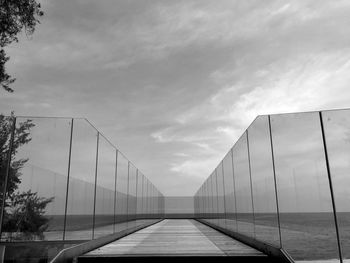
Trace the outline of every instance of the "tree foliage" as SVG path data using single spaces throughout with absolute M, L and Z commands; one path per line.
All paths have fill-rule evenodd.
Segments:
M 27 237 L 24 239 L 31 239 L 36 236 L 42 239 L 43 237 L 43 233 L 48 227 L 49 218 L 45 217 L 44 215 L 46 207 L 54 198 L 49 198 L 39 197 L 35 191 L 34 193 L 30 191 L 9 195 L 8 208 L 6 212 L 7 216 L 3 226 L 4 231 L 9 231 L 17 233 L 23 233 Z
M 45 208 L 54 198 L 49 198 L 39 197 L 37 193 L 29 191 L 19 193 L 18 188 L 21 182 L 21 170 L 28 161 L 28 158 L 15 159 L 21 146 L 28 144 L 31 140 L 30 131 L 35 125 L 30 119 L 23 122 L 17 123 L 14 132 L 14 137 L 11 152 L 11 160 L 9 169 L 9 173 L 6 191 L 3 192 L 9 153 L 11 136 L 13 128 L 13 121 L 15 117 L 12 112 L 11 116 L 6 116 L 0 115 L 0 202 L 6 197 L 4 212 L 3 232 L 7 232 L 24 233 L 26 240 L 36 236 L 40 238 L 43 232 L 47 229 L 49 219 L 44 216 Z
M 15 157 L 20 147 L 30 142 L 31 140 L 30 133 L 30 129 L 35 126 L 30 119 L 26 121 L 18 124 L 15 129 L 14 136 L 13 144 L 11 154 L 11 164 L 9 168 L 9 175 L 7 189 L 7 193 L 11 195 L 17 189 L 20 182 L 21 170 L 28 159 L 20 159 L 16 160 Z M 10 140 L 12 132 L 13 126 L 14 115 L 12 112 L 10 116 L 6 116 L 0 115 L 0 186 L 2 190 L 6 173 L 6 169 L 8 160 L 8 154 L 10 146 Z M 0 201 L 2 201 L 2 194 L 1 192 Z
M 9 59 L 5 52 L 4 48 L 13 42 L 18 42 L 18 33 L 24 29 L 25 33 L 29 35 L 33 34 L 36 26 L 39 22 L 38 18 L 42 16 L 43 12 L 41 9 L 41 5 L 34 0 L 0 0 L 0 84 L 2 88 L 9 92 L 13 92 L 13 89 L 9 85 L 15 81 L 6 71 L 5 64 Z

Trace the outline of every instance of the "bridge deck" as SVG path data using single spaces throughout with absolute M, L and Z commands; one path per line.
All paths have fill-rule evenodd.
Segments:
M 265 256 L 264 254 L 209 227 L 194 220 L 180 219 L 170 220 L 168 219 L 146 228 L 85 254 L 83 257 L 101 257 L 156 256 L 245 256 Z

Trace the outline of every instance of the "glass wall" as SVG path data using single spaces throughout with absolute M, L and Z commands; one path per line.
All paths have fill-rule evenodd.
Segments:
M 67 176 L 70 142 L 72 119 L 50 118 L 34 118 L 30 119 L 22 118 L 17 118 L 13 142 L 11 163 L 9 171 L 6 192 L 5 207 L 3 211 L 2 233 L 1 240 L 39 240 L 43 239 L 58 240 L 63 240 L 65 214 L 65 210 L 67 183 Z
M 311 260 L 333 260 L 350 259 L 350 238 L 349 234 L 350 224 L 350 180 L 348 175 L 350 171 L 350 110 L 335 110 L 332 111 L 258 116 L 215 169 L 216 172 L 210 175 L 197 192 L 195 198 L 195 211 L 198 218 L 215 226 L 221 227 L 284 250 L 296 261 Z M 221 222 L 224 217 L 225 223 Z
M 233 177 L 233 162 L 232 151 L 229 151 L 223 160 L 223 168 L 224 180 L 225 202 L 226 224 L 226 228 L 233 231 L 237 231 L 237 225 L 236 206 L 235 189 Z
M 128 190 L 127 205 L 128 211 L 127 216 L 127 220 L 130 221 L 128 225 L 130 226 L 134 226 L 136 217 L 135 218 L 136 212 L 136 197 L 137 191 L 136 187 L 137 187 L 136 181 L 137 177 L 137 168 L 130 162 L 129 161 L 129 165 L 128 174 L 129 174 L 128 179 Z
M 341 248 L 343 259 L 350 259 L 350 181 L 349 173 L 350 169 L 350 110 L 338 110 L 336 111 L 330 111 L 322 112 L 322 119 L 324 127 L 329 164 L 336 209 L 337 220 L 338 224 Z
M 128 183 L 128 170 L 129 162 L 127 158 L 122 154 L 118 151 L 117 168 L 117 184 L 116 197 L 117 195 L 116 202 L 116 214 L 115 227 L 116 231 L 120 231 L 120 230 L 124 229 L 125 225 L 126 224 L 122 223 L 127 221 L 127 215 L 128 213 L 127 209 Z
M 219 166 L 216 169 L 216 179 L 217 191 L 218 215 L 218 225 L 222 227 L 226 227 L 225 216 L 225 210 L 226 212 L 225 205 L 225 197 L 224 186 L 223 167 L 223 163 L 221 162 Z
M 147 187 L 152 185 L 148 179 L 113 145 L 85 119 L 55 118 L 38 118 L 10 117 L 0 116 L 1 132 L 1 178 L 0 182 L 1 192 L 1 241 L 63 241 L 67 240 L 76 241 L 90 240 L 114 233 L 137 225 L 135 220 L 150 217 L 154 219 L 163 217 L 164 205 L 161 194 L 153 184 L 147 193 Z
M 94 198 L 96 171 L 96 165 L 97 145 L 99 138 L 98 133 L 89 123 L 82 119 L 75 119 L 72 136 L 72 140 L 71 157 L 69 179 L 67 199 L 66 227 L 65 236 L 65 240 L 82 240 L 91 239 L 93 230 Z
M 247 137 L 245 133 L 238 141 L 233 148 L 233 161 L 235 176 L 236 204 L 237 226 L 237 231 L 248 236 L 253 237 L 255 236 L 254 227 L 254 215 L 252 197 L 251 185 L 249 165 L 249 160 L 247 142 Z
M 96 189 L 95 205 L 94 232 L 93 238 L 97 238 L 113 233 L 114 229 L 114 211 L 115 193 L 115 189 L 116 171 L 115 173 L 116 165 L 116 150 L 104 137 L 100 136 L 99 137 L 98 159 L 97 166 Z
M 273 245 L 280 247 L 279 225 L 277 211 L 275 180 L 272 159 L 270 137 L 268 120 L 268 116 L 259 116 L 248 129 L 249 147 L 251 170 L 252 187 L 254 208 L 255 230 L 255 235 L 257 239 L 262 240 Z

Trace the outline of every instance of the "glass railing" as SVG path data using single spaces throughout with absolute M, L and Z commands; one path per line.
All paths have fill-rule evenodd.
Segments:
M 147 220 L 162 218 L 164 213 L 164 198 L 162 194 L 133 163 L 132 163 L 94 127 L 85 119 L 0 116 L 0 137 L 1 157 L 0 163 L 1 238 L 1 242 L 28 241 L 58 241 L 89 240 L 112 234 L 143 223 Z
M 350 259 L 350 110 L 334 110 L 332 111 L 258 116 L 198 190 L 195 196 L 195 209 L 196 217 L 213 225 L 221 227 L 284 250 L 296 261 L 323 260 L 341 260 Z

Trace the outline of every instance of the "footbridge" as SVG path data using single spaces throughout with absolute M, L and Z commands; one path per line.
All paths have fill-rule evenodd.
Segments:
M 350 189 L 350 109 L 338 110 L 258 116 L 234 144 L 217 166 L 206 178 L 194 196 L 173 197 L 165 196 L 147 176 L 86 119 L 0 116 L 0 173 L 0 262 L 155 262 L 191 260 L 233 262 L 274 262 L 315 261 L 344 262 L 350 259 Z

